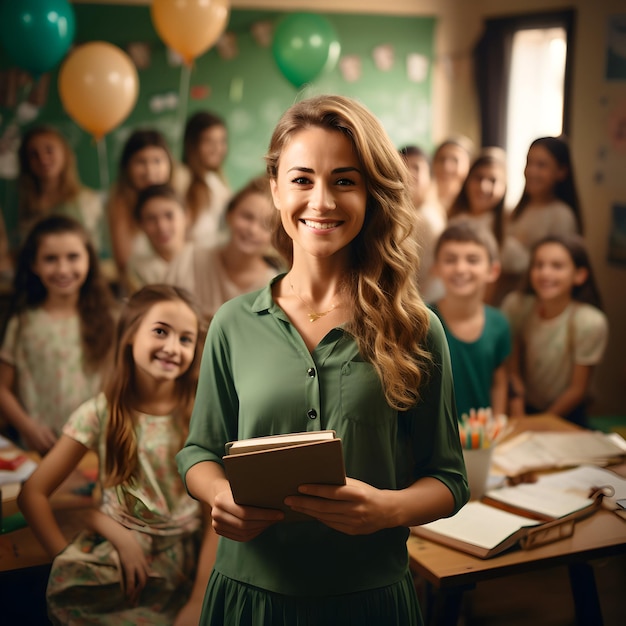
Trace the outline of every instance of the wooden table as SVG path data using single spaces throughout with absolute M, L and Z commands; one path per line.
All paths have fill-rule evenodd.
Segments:
M 91 496 L 78 495 L 74 492 L 77 488 L 85 486 L 89 479 L 85 477 L 85 472 L 92 472 L 97 466 L 97 455 L 90 451 L 83 458 L 77 469 L 59 488 L 52 496 L 51 501 L 57 520 L 63 532 L 69 540 L 81 527 L 80 510 L 93 505 L 93 500 Z M 51 564 L 51 560 L 30 529 L 26 527 L 15 531 L 0 535 L 0 573 L 25 568 Z M 14 500 L 3 503 L 3 514 L 7 516 L 18 511 L 17 504 Z
M 575 532 L 571 537 L 530 550 L 514 550 L 490 559 L 480 559 L 412 535 L 407 543 L 411 570 L 429 583 L 434 591 L 428 598 L 425 617 L 430 624 L 455 625 L 458 621 L 463 593 L 481 581 L 559 565 L 568 565 L 577 619 L 580 625 L 599 626 L 603 623 L 595 580 L 589 560 L 626 553 L 626 522 L 609 510 L 601 510 L 592 516 L 576 523 Z M 522 418 L 516 423 L 514 434 L 528 430 L 566 430 L 576 427 L 558 418 L 548 416 Z M 618 467 L 619 472 L 626 475 L 626 465 Z

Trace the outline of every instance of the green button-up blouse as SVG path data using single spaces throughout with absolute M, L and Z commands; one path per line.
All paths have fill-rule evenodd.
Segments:
M 434 362 L 420 393 L 420 402 L 412 409 L 401 413 L 388 406 L 375 368 L 363 360 L 352 337 L 339 327 L 328 333 L 311 354 L 282 309 L 273 301 L 270 287 L 230 300 L 219 310 L 211 324 L 204 351 L 197 394 L 188 439 L 176 458 L 183 480 L 189 468 L 203 460 L 221 463 L 226 442 L 237 439 L 309 430 L 333 429 L 342 437 L 347 475 L 382 489 L 400 489 L 427 475 L 442 481 L 452 492 L 457 510 L 468 500 L 468 490 L 458 432 L 449 351 L 440 321 L 431 312 L 427 346 Z M 407 527 L 395 527 L 364 536 L 348 536 L 313 521 L 276 524 L 250 542 L 242 543 L 220 538 L 215 569 L 227 577 L 277 593 L 299 596 L 343 594 L 386 586 L 399 581 L 407 571 Z

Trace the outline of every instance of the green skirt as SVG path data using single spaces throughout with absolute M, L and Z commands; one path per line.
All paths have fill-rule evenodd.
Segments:
M 227 578 L 214 570 L 209 581 L 203 607 L 200 626 L 378 626 L 421 626 L 423 622 L 412 578 L 409 571 L 398 583 L 381 588 L 337 596 L 308 597 L 287 596 L 271 592 Z

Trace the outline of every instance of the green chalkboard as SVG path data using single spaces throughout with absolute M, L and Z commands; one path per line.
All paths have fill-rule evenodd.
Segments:
M 24 120 L 16 108 L 0 107 L 0 165 L 0 200 L 8 230 L 14 229 L 16 214 L 16 189 L 6 164 L 12 158 L 16 143 L 5 140 L 17 128 L 21 132 L 31 124 L 43 122 L 53 124 L 67 136 L 77 155 L 80 174 L 84 184 L 104 190 L 106 179 L 115 180 L 118 156 L 128 135 L 135 127 L 156 127 L 167 136 L 175 156 L 179 158 L 185 115 L 201 109 L 213 110 L 225 118 L 229 131 L 229 153 L 225 168 L 231 186 L 235 189 L 264 169 L 263 157 L 273 128 L 282 112 L 297 99 L 321 93 L 338 93 L 359 99 L 379 117 L 397 146 L 415 142 L 428 150 L 432 149 L 431 128 L 431 83 L 435 19 L 430 17 L 393 17 L 371 15 L 324 14 L 336 31 L 341 45 L 340 63 L 331 71 L 298 91 L 284 78 L 273 59 L 271 48 L 260 44 L 252 28 L 262 21 L 275 26 L 283 15 L 277 12 L 232 10 L 227 28 L 238 52 L 228 59 L 215 47 L 197 59 L 189 75 L 190 86 L 186 111 L 182 110 L 181 86 L 184 82 L 183 70 L 170 62 L 169 57 L 151 22 L 149 7 L 75 4 L 76 24 L 75 44 L 96 40 L 108 41 L 125 49 L 132 43 L 146 43 L 150 52 L 149 66 L 139 70 L 140 94 L 134 110 L 121 126 L 107 135 L 104 142 L 106 160 L 98 151 L 95 142 L 65 114 L 56 89 L 58 68 L 51 73 L 47 97 L 42 105 L 29 111 L 33 119 Z M 374 60 L 374 51 L 382 46 L 390 65 L 380 67 Z M 350 80 L 342 69 L 345 63 L 360 67 L 358 79 Z M 417 64 L 418 77 L 409 78 L 407 64 L 409 57 Z M 0 73 L 12 67 L 10 60 L 0 50 Z

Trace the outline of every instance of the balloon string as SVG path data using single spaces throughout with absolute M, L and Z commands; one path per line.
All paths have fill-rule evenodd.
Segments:
M 109 180 L 108 163 L 106 143 L 106 137 L 103 137 L 97 141 L 97 146 L 99 166 L 100 184 L 100 188 L 103 190 L 107 190 L 110 184 Z
M 185 126 L 187 113 L 188 99 L 190 84 L 191 64 L 183 63 L 181 67 L 181 72 L 179 92 L 179 129 L 183 129 Z M 181 131 L 180 142 L 181 154 L 183 149 L 182 142 L 182 133 Z

